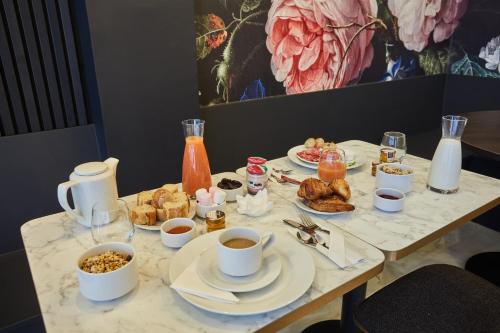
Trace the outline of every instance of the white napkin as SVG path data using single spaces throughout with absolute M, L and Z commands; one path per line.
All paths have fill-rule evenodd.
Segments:
M 325 245 L 329 247 L 328 249 L 321 245 L 315 246 L 316 250 L 327 257 L 342 269 L 346 269 L 364 260 L 362 256 L 346 244 L 344 235 L 342 231 L 322 226 L 322 228 L 330 230 L 330 236 L 326 233 L 320 231 L 316 231 L 325 241 Z M 297 231 L 299 231 L 304 239 L 309 235 L 305 232 L 294 229 L 288 229 L 295 239 Z
M 197 264 L 200 259 L 199 256 L 195 261 L 188 266 L 175 280 L 170 286 L 173 289 L 208 299 L 215 301 L 227 303 L 238 303 L 239 299 L 231 292 L 220 290 L 210 286 L 201 280 L 196 269 Z
M 273 203 L 268 200 L 268 194 L 267 189 L 263 189 L 253 196 L 249 194 L 243 196 L 237 195 L 236 198 L 238 205 L 237 210 L 239 214 L 252 216 L 253 217 L 260 216 L 266 213 L 272 209 Z

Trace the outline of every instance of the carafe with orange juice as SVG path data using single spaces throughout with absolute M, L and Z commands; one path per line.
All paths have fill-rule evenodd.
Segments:
M 182 121 L 185 138 L 185 148 L 183 160 L 182 177 L 182 187 L 184 192 L 191 196 L 195 195 L 196 190 L 203 188 L 207 189 L 212 185 L 210 168 L 208 158 L 203 139 L 205 121 L 198 119 L 190 119 Z
M 336 179 L 344 179 L 346 176 L 345 152 L 342 149 L 334 147 L 328 147 L 324 148 L 321 154 L 318 166 L 318 177 L 323 181 L 329 183 Z

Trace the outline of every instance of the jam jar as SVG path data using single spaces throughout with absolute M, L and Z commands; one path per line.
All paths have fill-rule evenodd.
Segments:
M 265 188 L 268 180 L 268 169 L 266 165 L 267 160 L 261 157 L 249 157 L 247 160 L 246 176 L 247 186 L 247 190 L 249 194 L 254 195 L 259 191 Z

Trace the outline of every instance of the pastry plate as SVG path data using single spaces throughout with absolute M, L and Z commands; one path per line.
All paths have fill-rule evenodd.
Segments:
M 252 315 L 266 313 L 287 306 L 302 296 L 311 286 L 314 279 L 315 269 L 313 260 L 307 248 L 295 241 L 285 232 L 275 233 L 277 239 L 271 248 L 281 257 L 282 269 L 277 279 L 267 286 L 255 291 L 236 294 L 240 301 L 236 304 L 225 303 L 214 301 L 182 292 L 177 291 L 180 296 L 188 302 L 195 306 L 210 312 L 236 316 Z M 189 242 L 176 253 L 170 263 L 169 277 L 172 282 L 207 248 L 215 246 L 217 238 L 222 230 L 203 235 Z
M 165 222 L 163 221 L 157 221 L 155 225 L 143 225 L 135 224 L 134 226 L 139 229 L 154 231 L 160 231 L 161 227 L 161 225 Z M 193 219 L 196 214 L 196 201 L 192 200 L 190 200 L 190 207 L 187 218 Z
M 296 154 L 301 151 L 306 149 L 303 145 L 299 145 L 290 149 L 287 154 L 288 158 L 293 162 L 298 165 L 311 169 L 317 170 L 318 166 L 318 162 L 310 162 L 304 159 Z M 356 167 L 363 166 L 364 162 L 359 155 L 352 151 L 344 148 L 340 147 L 345 151 L 347 158 L 351 157 L 347 164 L 347 170 L 358 168 Z
M 198 275 L 204 282 L 213 287 L 222 290 L 234 292 L 247 292 L 260 289 L 272 283 L 280 274 L 282 266 L 280 256 L 272 248 L 264 251 L 262 265 L 259 271 L 249 276 L 237 277 L 224 274 L 218 269 L 218 264 L 216 247 L 212 247 L 201 255 L 197 269 Z
M 338 215 L 342 214 L 349 213 L 349 211 L 337 212 L 328 212 L 318 211 L 311 208 L 304 204 L 303 199 L 299 198 L 296 198 L 294 202 L 296 206 L 305 211 L 311 213 L 321 215 L 328 215 L 326 216 L 334 215 Z

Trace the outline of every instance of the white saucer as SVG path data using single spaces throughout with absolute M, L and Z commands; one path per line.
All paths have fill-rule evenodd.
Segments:
M 220 271 L 218 267 L 218 261 L 216 247 L 212 247 L 203 253 L 198 263 L 197 270 L 199 277 L 207 284 L 218 289 L 234 292 L 247 292 L 257 290 L 267 286 L 273 282 L 280 274 L 282 266 L 280 256 L 273 249 L 269 249 L 264 252 L 262 266 L 259 271 L 251 275 L 242 277 L 238 277 L 227 275 Z

